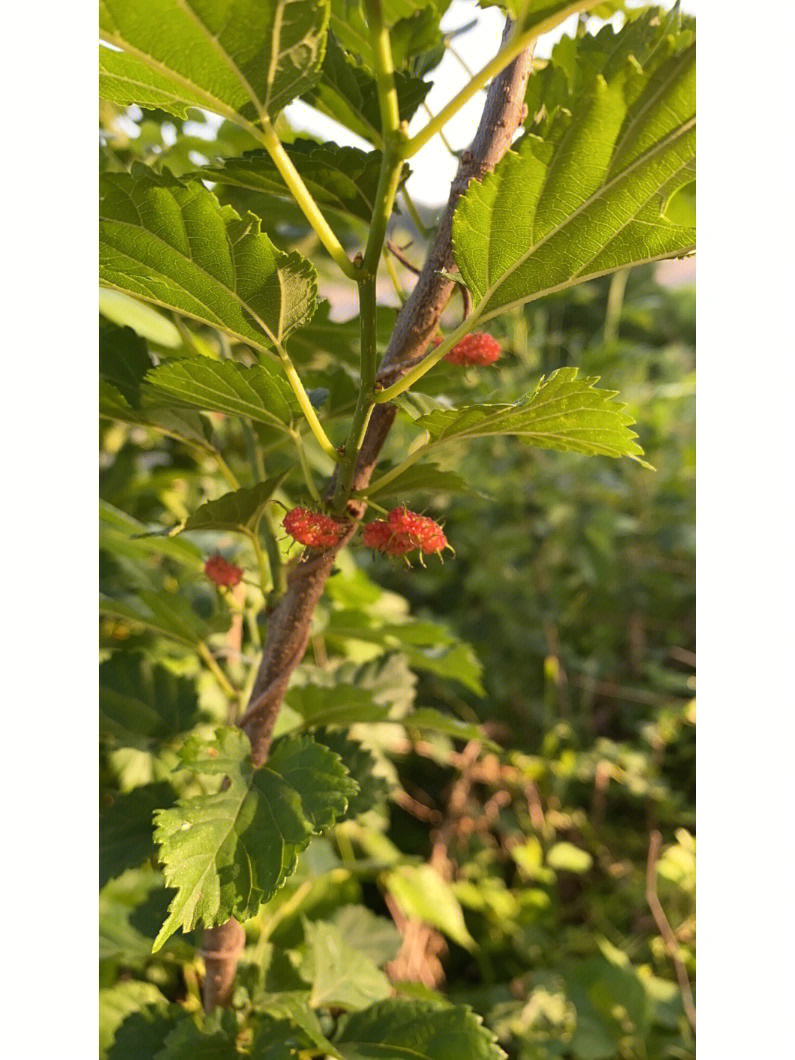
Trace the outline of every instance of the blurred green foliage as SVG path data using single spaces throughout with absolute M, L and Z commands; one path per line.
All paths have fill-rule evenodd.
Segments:
M 576 365 L 628 402 L 652 472 L 634 463 L 527 449 L 510 439 L 486 439 L 445 453 L 443 464 L 469 486 L 463 495 L 426 487 L 410 504 L 443 520 L 456 557 L 412 571 L 356 548 L 343 555 L 316 615 L 310 649 L 293 682 L 277 733 L 314 727 L 312 689 L 324 690 L 316 737 L 338 748 L 366 795 L 367 811 L 308 846 L 293 877 L 247 926 L 234 1010 L 213 1032 L 228 1051 L 227 1030 L 263 1040 L 299 994 L 331 1038 L 343 1009 L 380 997 L 386 965 L 402 998 L 448 997 L 480 1012 L 512 1060 L 685 1060 L 695 1052 L 671 958 L 645 901 L 645 878 L 650 832 L 663 833 L 657 892 L 677 940 L 676 959 L 695 980 L 694 759 L 694 293 L 690 287 L 663 287 L 646 267 L 547 297 L 493 327 L 506 352 L 497 368 L 474 372 L 443 364 L 424 378 L 416 402 L 512 401 L 557 367 Z M 150 950 L 168 905 L 149 832 L 150 809 L 205 790 L 197 778 L 175 770 L 184 734 L 227 722 L 228 699 L 201 658 L 199 643 L 244 690 L 267 627 L 250 539 L 207 529 L 166 537 L 204 503 L 239 485 L 287 472 L 276 495 L 281 504 L 307 503 L 301 476 L 278 436 L 227 417 L 188 413 L 104 419 L 101 433 L 103 714 L 101 724 L 101 804 L 105 855 L 100 903 L 103 1054 L 114 1060 L 192 1037 L 185 1018 L 199 1011 L 197 937 L 175 935 L 154 957 Z M 138 408 L 142 375 L 157 362 L 186 356 L 236 356 L 208 329 L 157 314 L 157 328 L 123 303 L 103 325 L 102 377 Z M 290 349 L 327 415 L 335 443 L 335 417 L 350 413 L 358 340 L 356 326 L 332 322 L 324 306 Z M 246 149 L 225 126 L 205 152 L 189 126 L 173 136 L 163 115 L 147 113 L 129 141 L 117 125 L 105 145 L 105 165 L 125 168 L 135 156 L 184 171 L 203 160 Z M 323 921 L 325 936 L 343 935 L 344 1005 L 329 1004 L 312 959 Z M 216 549 L 247 570 L 239 594 L 221 594 L 203 577 L 202 561 Z M 256 210 L 271 214 L 277 239 L 313 241 L 295 210 L 260 200 Z M 413 941 L 428 981 L 407 983 L 409 925 L 421 920 L 430 930 Z M 478 750 L 455 720 L 480 723 L 506 751 Z M 396 460 L 416 431 L 401 413 L 388 445 Z M 413 707 L 446 712 L 448 724 L 412 725 L 406 716 Z M 298 1049 L 317 1030 L 303 1011 L 291 1017 Z M 337 709 L 348 711 L 350 747 L 333 727 Z M 395 315 L 386 308 L 379 323 L 382 349 Z M 329 464 L 310 444 L 307 457 L 320 474 Z M 461 301 L 453 299 L 444 326 L 455 326 Z M 253 459 L 253 436 L 264 454 L 264 470 Z

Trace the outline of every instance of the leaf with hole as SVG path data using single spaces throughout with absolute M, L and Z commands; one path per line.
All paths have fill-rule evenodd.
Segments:
M 229 784 L 215 794 L 181 799 L 174 808 L 157 813 L 155 837 L 167 885 L 177 889 L 166 920 L 154 943 L 155 951 L 178 929 L 190 931 L 198 924 L 208 927 L 223 923 L 233 916 L 244 921 L 256 914 L 261 904 L 270 899 L 295 870 L 299 851 L 304 850 L 312 837 L 328 829 L 345 810 L 348 801 L 358 790 L 338 756 L 307 736 L 283 739 L 276 744 L 265 766 L 255 769 L 251 763 L 249 740 L 240 729 L 218 728 L 214 742 L 200 746 L 195 740 L 183 757 L 183 766 L 196 772 L 224 773 Z

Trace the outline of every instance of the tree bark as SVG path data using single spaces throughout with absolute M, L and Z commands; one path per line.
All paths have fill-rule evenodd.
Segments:
M 454 207 L 472 179 L 482 179 L 505 154 L 526 112 L 524 102 L 526 84 L 531 68 L 532 48 L 526 49 L 491 83 L 475 139 L 468 151 L 463 152 L 447 205 L 425 263 L 412 292 L 401 311 L 377 377 L 384 386 L 397 380 L 426 350 L 452 292 L 455 284 L 438 275 L 439 270 L 453 271 L 451 230 Z M 262 765 L 267 757 L 275 724 L 292 673 L 303 658 L 310 635 L 312 617 L 339 551 L 354 534 L 356 526 L 338 547 L 322 552 L 307 549 L 288 577 L 287 589 L 269 620 L 264 652 L 247 710 L 240 723 L 251 740 L 254 765 Z M 242 928 L 233 920 L 204 932 L 202 952 L 207 969 L 204 985 L 204 1010 L 230 1004 L 237 962 L 244 943 Z M 366 489 L 395 417 L 396 407 L 388 403 L 375 406 L 358 458 L 353 490 Z M 347 507 L 353 520 L 361 519 L 366 505 L 353 500 Z M 508 35 L 511 23 L 506 23 L 503 39 Z

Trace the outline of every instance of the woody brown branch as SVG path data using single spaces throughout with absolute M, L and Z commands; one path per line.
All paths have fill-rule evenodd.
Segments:
M 414 289 L 401 310 L 377 378 L 384 386 L 399 379 L 408 369 L 407 365 L 424 354 L 455 286 L 438 271 L 454 271 L 451 232 L 454 207 L 472 179 L 481 180 L 505 154 L 525 114 L 524 97 L 532 60 L 532 48 L 521 53 L 490 85 L 476 136 L 469 150 L 464 152 L 438 230 Z M 287 589 L 269 620 L 264 651 L 247 710 L 240 724 L 251 740 L 253 764 L 262 765 L 267 758 L 275 724 L 291 675 L 302 659 L 309 640 L 312 617 L 334 566 L 337 552 L 355 533 L 355 522 L 348 536 L 336 548 L 320 553 L 308 549 L 289 575 Z M 207 1011 L 230 1004 L 237 961 L 242 948 L 241 935 L 229 923 L 204 931 L 202 949 L 208 969 L 204 986 L 204 1006 Z M 352 489 L 366 489 L 395 417 L 396 406 L 382 403 L 374 409 L 358 458 Z M 354 521 L 361 518 L 365 506 L 360 502 L 350 501 L 347 510 Z M 506 23 L 504 40 L 511 26 Z

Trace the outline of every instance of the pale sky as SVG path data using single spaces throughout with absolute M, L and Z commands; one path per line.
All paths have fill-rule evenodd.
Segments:
M 467 33 L 455 38 L 454 46 L 473 72 L 479 69 L 498 51 L 505 14 L 497 7 L 481 10 L 470 0 L 453 0 L 442 21 L 442 28 L 447 31 L 466 24 L 478 15 L 478 25 Z M 447 201 L 450 184 L 456 172 L 457 162 L 437 135 L 411 161 L 412 174 L 406 186 L 416 202 L 434 205 Z M 287 106 L 285 113 L 293 127 L 343 144 L 369 149 L 367 144 L 334 121 L 319 114 L 300 101 Z M 429 77 L 434 83 L 425 101 L 435 115 L 468 82 L 469 77 L 457 59 L 448 53 Z M 454 150 L 464 149 L 471 142 L 481 112 L 483 93 L 469 101 L 445 127 L 445 136 Z M 551 33 L 540 37 L 536 49 L 537 57 L 547 57 L 561 35 L 574 33 L 578 19 L 575 15 Z M 421 107 L 412 120 L 409 132 L 414 133 L 428 121 L 427 112 Z M 696 14 L 697 0 L 686 0 L 681 7 L 689 13 Z

